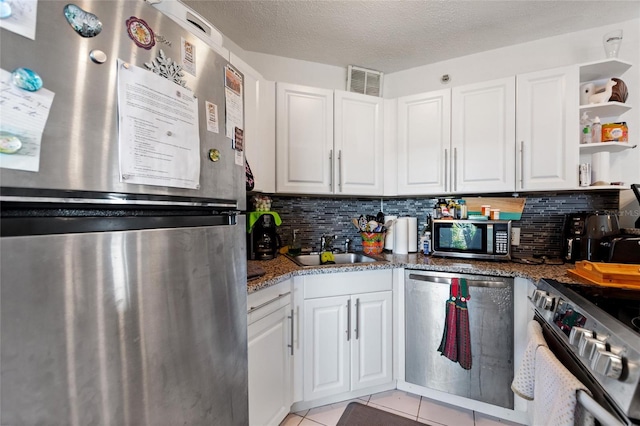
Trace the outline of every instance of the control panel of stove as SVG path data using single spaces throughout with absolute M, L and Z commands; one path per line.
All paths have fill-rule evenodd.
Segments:
M 576 357 L 583 366 L 607 391 L 629 415 L 640 416 L 640 404 L 633 396 L 640 393 L 640 336 L 578 294 L 558 283 L 541 280 L 529 298 L 536 312 L 550 327 L 554 333 Z

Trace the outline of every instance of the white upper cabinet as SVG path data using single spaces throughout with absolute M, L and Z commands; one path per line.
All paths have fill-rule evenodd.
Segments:
M 276 191 L 284 193 L 325 194 L 333 192 L 334 157 L 333 142 L 333 91 L 329 90 L 277 82 L 276 117 Z
M 538 190 L 571 189 L 577 187 L 577 175 L 579 127 L 578 109 L 579 105 L 579 83 L 578 66 L 560 68 L 525 74 L 517 76 L 517 131 L 518 169 L 516 175 L 516 190 Z
M 277 191 L 281 193 L 367 195 L 383 195 L 383 99 L 349 92 L 337 91 L 329 90 L 283 83 L 277 83 L 276 145 L 277 151 Z
M 452 152 L 448 153 L 451 159 L 451 171 L 452 181 L 449 185 L 449 192 L 475 193 L 513 191 L 515 187 L 515 76 L 502 79 L 452 88 L 452 117 L 451 146 Z
M 255 184 L 254 191 L 273 193 L 275 189 L 275 83 L 264 79 L 258 72 L 231 52 L 230 57 L 230 63 L 244 75 L 244 125 L 245 155 L 254 176 Z
M 349 92 L 336 90 L 334 96 L 334 116 L 335 120 L 334 141 L 334 151 L 336 158 L 336 162 L 334 181 L 338 183 L 335 188 L 335 193 L 342 194 L 365 195 L 383 195 L 383 98 L 370 96 Z
M 398 140 L 397 151 L 398 161 L 397 171 L 398 175 L 397 190 L 398 195 L 414 195 L 440 193 L 447 191 L 448 167 L 446 155 L 450 149 L 451 109 L 451 91 L 447 89 L 398 98 L 397 105 L 398 117 L 397 128 Z

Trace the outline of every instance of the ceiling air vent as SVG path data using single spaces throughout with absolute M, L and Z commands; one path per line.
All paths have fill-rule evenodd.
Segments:
M 378 71 L 371 70 L 350 65 L 348 68 L 348 72 L 347 91 L 376 96 L 382 96 L 382 91 L 383 73 Z

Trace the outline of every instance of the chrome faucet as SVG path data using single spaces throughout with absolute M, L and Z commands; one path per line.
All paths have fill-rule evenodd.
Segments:
M 337 235 L 332 236 L 328 236 L 324 235 L 321 238 L 321 245 L 320 252 L 331 251 L 332 251 L 333 245 L 333 241 L 337 239 Z
M 344 245 L 345 245 L 344 250 L 345 253 L 348 253 L 350 249 L 350 245 L 351 241 L 349 238 L 346 238 Z

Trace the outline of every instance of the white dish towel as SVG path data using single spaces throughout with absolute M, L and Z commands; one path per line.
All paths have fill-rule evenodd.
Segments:
M 577 401 L 577 391 L 582 390 L 590 394 L 586 387 L 567 370 L 546 346 L 539 346 L 536 351 L 535 368 L 534 406 L 533 425 L 558 426 L 569 426 L 580 425 L 585 426 L 594 424 L 594 419 Z
M 535 364 L 536 350 L 541 346 L 547 347 L 547 344 L 543 336 L 540 324 L 536 320 L 532 320 L 528 323 L 527 332 L 527 345 L 520 365 L 514 377 L 511 387 L 514 393 L 525 399 L 530 400 L 534 400 Z

